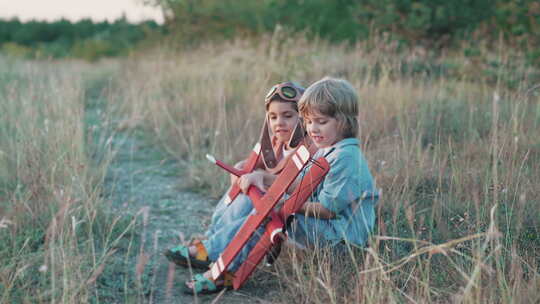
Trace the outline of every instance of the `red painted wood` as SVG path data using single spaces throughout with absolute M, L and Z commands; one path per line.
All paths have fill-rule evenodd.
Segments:
M 289 215 L 293 214 L 299 210 L 311 195 L 315 189 L 326 175 L 330 168 L 328 161 L 323 157 L 321 157 L 313 164 L 309 171 L 295 190 L 293 194 L 289 197 L 283 206 L 280 210 L 280 215 L 284 221 Z
M 225 170 L 231 174 L 235 175 L 235 176 L 239 177 L 242 175 L 248 173 L 244 171 L 237 169 L 236 168 L 225 163 L 219 160 L 216 160 L 216 165 L 217 165 Z
M 260 148 L 260 144 L 257 144 L 254 149 L 253 148 L 246 162 L 243 167 L 242 171 L 245 173 L 249 173 L 253 171 L 259 159 L 260 155 L 258 145 Z M 232 185 L 231 189 L 228 194 L 228 197 L 231 203 L 236 198 L 241 191 L 240 187 L 236 184 L 235 184 L 233 185 Z
M 311 168 L 290 198 L 286 200 L 285 204 L 280 210 L 277 215 L 274 211 L 272 214 L 273 217 L 279 217 L 279 221 L 284 222 L 291 215 L 295 213 L 299 210 L 322 180 L 329 170 L 329 164 L 326 159 L 321 157 L 316 162 Z M 259 241 L 251 251 L 247 259 L 239 268 L 235 273 L 235 277 L 233 281 L 233 288 L 238 289 L 242 286 L 255 269 L 260 262 L 269 251 L 273 245 L 280 245 L 278 244 L 272 244 L 270 239 L 273 228 L 267 229 L 272 225 L 267 225 L 265 232 Z
M 248 190 L 248 195 L 251 199 L 257 212 L 249 216 L 246 221 L 212 267 L 212 275 L 216 280 L 227 268 L 254 233 L 267 217 L 274 207 L 279 201 L 287 189 L 292 183 L 306 164 L 308 159 L 302 160 L 299 156 L 296 163 L 292 158 L 288 161 L 285 167 L 274 182 L 270 187 L 265 195 L 258 198 L 259 192 L 252 190 L 255 186 L 251 186 Z M 302 150 L 309 155 L 306 149 Z M 301 167 L 296 166 L 298 161 Z
M 236 290 L 240 288 L 245 282 L 255 269 L 260 262 L 271 248 L 272 244 L 270 240 L 270 231 L 266 229 L 263 235 L 252 250 L 251 250 L 248 258 L 240 267 L 234 274 L 233 287 Z

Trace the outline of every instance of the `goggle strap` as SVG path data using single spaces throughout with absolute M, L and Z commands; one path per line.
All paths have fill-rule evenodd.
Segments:
M 290 140 L 289 141 L 289 147 L 292 148 L 296 148 L 304 138 L 305 136 L 305 129 L 304 131 L 302 120 L 301 122 L 300 118 L 294 130 Z
M 264 164 L 266 168 L 273 168 L 277 165 L 276 156 L 273 149 L 270 135 L 269 130 L 267 117 L 265 120 L 261 133 L 260 141 L 261 145 L 261 149 L 262 159 Z
M 274 85 L 268 92 L 265 97 L 265 100 L 267 100 L 274 96 L 276 92 L 278 85 Z

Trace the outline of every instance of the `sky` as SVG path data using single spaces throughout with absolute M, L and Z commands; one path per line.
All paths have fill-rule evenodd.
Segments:
M 0 0 L 0 18 L 7 19 L 14 17 L 18 17 L 21 21 L 25 21 L 33 19 L 38 20 L 54 21 L 63 17 L 72 21 L 76 21 L 85 18 L 90 18 L 95 21 L 114 20 L 125 14 L 128 20 L 133 22 L 150 19 L 162 22 L 163 18 L 161 11 L 157 8 L 145 6 L 141 4 L 141 0 Z

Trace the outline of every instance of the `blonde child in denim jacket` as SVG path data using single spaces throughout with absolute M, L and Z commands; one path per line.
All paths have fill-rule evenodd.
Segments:
M 360 148 L 360 143 L 357 138 L 358 126 L 358 94 L 347 80 L 326 77 L 311 85 L 306 91 L 299 102 L 299 111 L 304 120 L 308 135 L 319 149 L 312 158 L 324 156 L 330 164 L 330 171 L 316 189 L 311 198 L 301 209 L 289 231 L 289 237 L 301 244 L 308 245 L 323 245 L 334 246 L 344 242 L 361 247 L 365 245 L 375 223 L 375 208 L 379 195 L 365 159 Z
M 262 175 L 278 175 L 289 158 L 301 144 L 310 145 L 309 139 L 305 136 L 305 131 L 300 123 L 297 103 L 305 89 L 292 82 L 283 82 L 272 87 L 264 99 L 266 114 L 265 121 L 259 142 L 260 157 L 253 172 L 243 175 L 239 179 L 231 175 L 231 184 L 237 184 L 240 188 L 246 190 L 252 183 L 263 191 L 271 185 L 263 183 Z M 230 239 L 229 234 L 236 232 L 236 225 L 241 224 L 254 208 L 248 196 L 242 193 L 238 194 L 231 203 L 230 196 L 231 187 L 219 201 L 213 213 L 210 225 L 205 233 L 206 239 L 196 238 L 188 245 L 178 245 L 164 252 L 167 258 L 180 266 L 207 269 L 222 251 L 222 247 L 228 245 Z M 239 170 L 244 166 L 245 160 L 235 165 Z

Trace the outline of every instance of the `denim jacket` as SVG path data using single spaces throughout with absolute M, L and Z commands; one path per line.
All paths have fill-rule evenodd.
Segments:
M 373 228 L 375 220 L 375 206 L 379 197 L 379 192 L 375 187 L 374 182 L 366 161 L 359 147 L 359 140 L 355 138 L 346 138 L 330 147 L 321 149 L 312 157 L 316 160 L 320 157 L 325 157 L 330 165 L 330 170 L 323 180 L 316 189 L 309 201 L 321 203 L 327 209 L 333 212 L 337 217 L 328 220 L 310 218 L 309 222 L 318 226 L 319 236 L 334 245 L 342 241 L 346 241 L 362 247 L 366 242 Z M 310 169 L 306 168 L 300 178 Z

